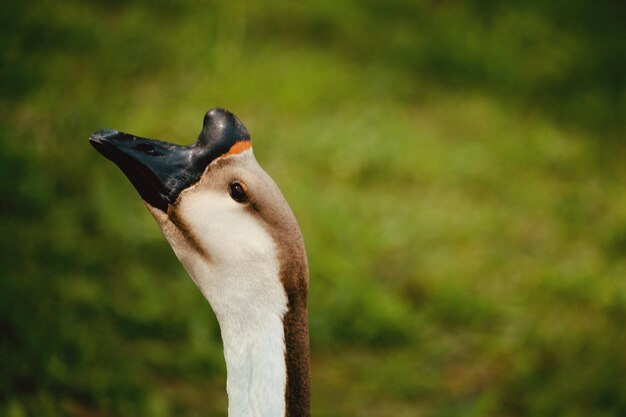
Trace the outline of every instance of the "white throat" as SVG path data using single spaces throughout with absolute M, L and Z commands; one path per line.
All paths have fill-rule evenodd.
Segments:
M 221 318 L 220 324 L 224 346 L 224 352 L 227 368 L 227 391 L 229 399 L 229 417 L 283 417 L 285 413 L 285 402 L 286 372 L 284 334 L 282 320 L 273 314 L 266 318 L 262 312 L 256 320 L 240 320 L 228 318 Z
M 261 224 L 238 207 L 236 203 L 226 195 L 211 191 L 199 193 L 189 192 L 178 209 L 180 217 L 187 219 L 211 219 L 205 222 L 191 222 L 187 225 L 198 236 L 220 237 L 215 241 L 200 241 L 200 249 L 211 255 L 207 258 L 198 254 L 198 248 L 189 245 L 183 231 L 164 216 L 151 209 L 178 258 L 213 308 L 220 326 L 227 369 L 227 388 L 230 417 L 284 417 L 286 408 L 285 397 L 287 377 L 283 318 L 287 310 L 287 297 L 279 277 L 279 262 L 274 241 Z M 240 236 L 245 236 L 244 245 Z M 194 215 L 200 211 L 202 216 Z

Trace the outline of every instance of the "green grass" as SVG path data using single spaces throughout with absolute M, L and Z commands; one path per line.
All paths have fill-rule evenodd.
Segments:
M 140 0 L 133 2 L 39 2 L 36 6 L 0 5 L 0 294 L 0 416 L 226 416 L 225 375 L 219 330 L 209 306 L 186 275 L 125 177 L 86 143 L 90 132 L 107 127 L 182 143 L 195 141 L 205 110 L 216 105 L 229 108 L 242 119 L 253 136 L 255 156 L 278 183 L 298 217 L 305 239 L 311 268 L 310 323 L 313 354 L 313 409 L 317 416 L 620 416 L 626 414 L 626 193 L 623 26 L 618 5 L 527 1 L 504 6 L 493 3 L 367 2 L 268 3 L 253 5 Z

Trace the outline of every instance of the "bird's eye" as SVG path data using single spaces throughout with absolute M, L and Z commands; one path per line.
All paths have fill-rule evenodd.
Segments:
M 231 198 L 237 202 L 242 203 L 246 201 L 247 197 L 244 188 L 241 183 L 235 181 L 230 184 L 229 191 Z

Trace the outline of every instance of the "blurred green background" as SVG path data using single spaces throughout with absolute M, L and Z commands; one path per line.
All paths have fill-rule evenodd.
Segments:
M 226 416 L 225 373 L 218 327 L 209 306 L 182 269 L 131 185 L 116 167 L 96 153 L 86 141 L 92 130 L 111 128 L 186 144 L 195 140 L 207 108 L 226 106 L 242 119 L 253 136 L 256 157 L 279 184 L 300 221 L 311 267 L 310 324 L 313 355 L 313 407 L 315 416 L 626 416 L 626 14 L 622 1 L 427 1 L 207 2 L 163 0 L 44 1 L 2 1 L 0 15 L 0 416 L 38 416 Z

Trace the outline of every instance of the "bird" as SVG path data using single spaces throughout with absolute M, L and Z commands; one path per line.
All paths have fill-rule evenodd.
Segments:
M 310 350 L 307 305 L 309 270 L 302 235 L 294 214 L 276 184 L 255 159 L 250 136 L 244 124 L 230 111 L 216 107 L 205 114 L 201 132 L 193 144 L 184 146 L 108 129 L 92 133 L 88 141 L 98 152 L 118 166 L 137 191 L 182 265 L 210 305 L 219 323 L 227 374 L 228 416 L 233 417 L 310 417 Z

